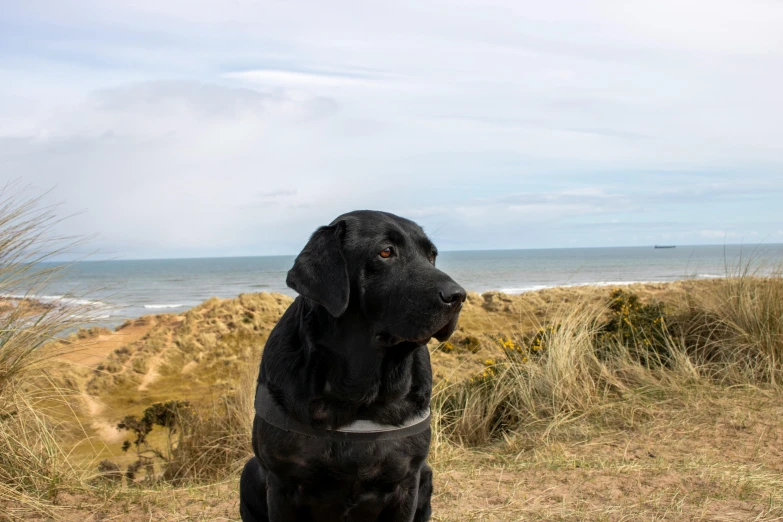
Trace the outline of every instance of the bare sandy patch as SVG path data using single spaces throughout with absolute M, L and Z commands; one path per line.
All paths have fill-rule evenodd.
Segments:
M 69 341 L 72 345 L 65 353 L 61 355 L 60 359 L 83 367 L 92 368 L 107 361 L 110 354 L 126 345 L 137 341 L 143 338 L 155 324 L 153 321 L 138 320 L 128 325 L 120 328 L 113 332 L 104 333 L 86 338 Z
M 153 356 L 149 361 L 149 369 L 142 379 L 140 383 L 136 389 L 141 392 L 148 390 L 150 385 L 155 382 L 160 375 L 158 369 L 162 363 L 162 357 L 158 356 Z

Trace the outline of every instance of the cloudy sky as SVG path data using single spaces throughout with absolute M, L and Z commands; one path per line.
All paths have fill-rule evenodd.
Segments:
M 777 0 L 457 1 L 421 0 L 388 2 L 344 1 L 166 0 L 104 1 L 0 1 L 0 184 L 17 179 L 33 192 L 51 189 L 48 200 L 61 203 L 61 214 L 76 214 L 62 225 L 63 233 L 99 234 L 92 246 L 111 256 L 129 258 L 297 253 L 311 231 L 345 211 L 366 207 L 391 211 L 418 220 L 444 250 L 624 245 L 783 242 L 783 2 Z

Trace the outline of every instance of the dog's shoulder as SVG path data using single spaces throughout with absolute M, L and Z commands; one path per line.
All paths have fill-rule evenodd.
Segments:
M 259 375 L 259 381 L 265 382 L 270 371 L 274 372 L 278 366 L 288 364 L 303 356 L 299 339 L 299 331 L 302 297 L 297 297 L 292 304 L 288 307 L 270 333 L 263 350 Z

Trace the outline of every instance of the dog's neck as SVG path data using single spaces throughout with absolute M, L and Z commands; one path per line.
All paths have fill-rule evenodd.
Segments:
M 336 428 L 362 418 L 388 424 L 401 424 L 428 407 L 431 390 L 431 374 L 427 349 L 424 345 L 407 342 L 386 346 L 383 338 L 366 326 L 368 322 L 356 311 L 349 308 L 343 316 L 334 319 L 324 308 L 298 298 L 300 356 L 303 364 L 293 370 L 300 385 L 296 388 L 307 395 L 290 402 L 308 406 L 306 410 L 293 404 L 284 406 L 295 409 L 298 420 L 330 428 Z

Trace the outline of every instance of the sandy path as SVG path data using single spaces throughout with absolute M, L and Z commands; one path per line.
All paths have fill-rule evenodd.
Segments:
M 128 344 L 139 340 L 147 334 L 155 323 L 151 322 L 146 324 L 128 326 L 117 331 L 78 341 L 72 349 L 60 356 L 60 359 L 82 367 L 93 368 L 106 361 L 112 352 Z M 101 416 L 106 409 L 105 405 L 82 389 L 80 397 L 89 418 L 89 425 L 104 442 L 110 444 L 117 443 L 123 440 L 126 434 L 116 428 L 115 422 L 110 422 Z
M 108 334 L 103 334 L 96 337 L 80 341 L 60 357 L 60 359 L 85 367 L 93 368 L 99 364 L 106 361 L 108 357 L 113 351 L 138 340 L 145 336 L 152 327 L 153 323 L 140 325 L 132 325 Z
M 142 379 L 138 387 L 137 386 L 138 391 L 146 391 L 149 387 L 159 376 L 158 369 L 162 362 L 162 358 L 160 355 L 156 355 L 149 360 L 149 369 Z
M 103 441 L 107 443 L 115 443 L 119 442 L 125 438 L 125 433 L 117 429 L 115 425 L 101 418 L 100 415 L 105 409 L 105 405 L 100 402 L 86 392 L 82 390 L 81 398 L 91 419 L 90 426 Z

